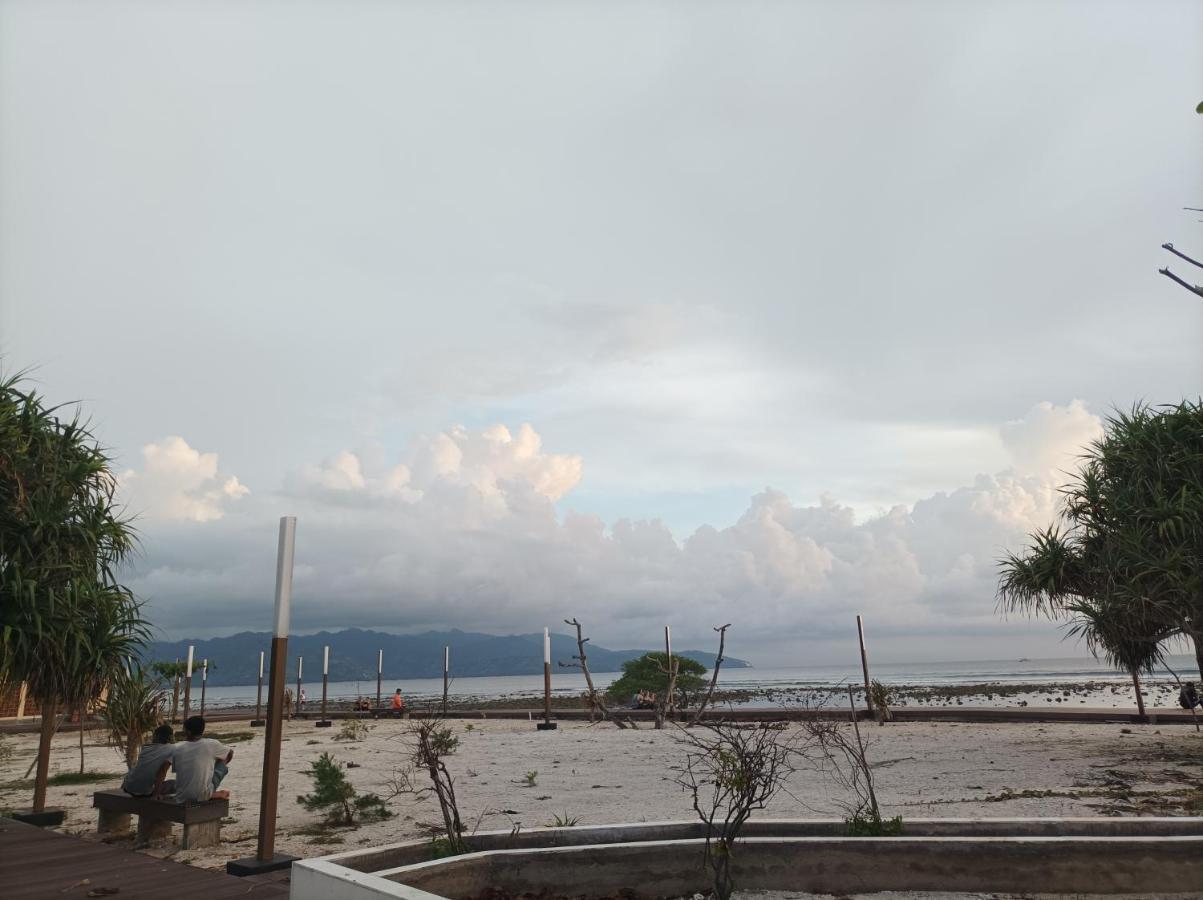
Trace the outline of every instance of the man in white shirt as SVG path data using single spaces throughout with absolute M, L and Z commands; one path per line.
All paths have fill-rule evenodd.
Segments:
M 212 799 L 228 799 L 230 792 L 217 789 L 228 770 L 228 765 L 233 756 L 233 750 L 214 739 L 202 737 L 205 729 L 204 718 L 194 715 L 184 722 L 186 740 L 176 745 L 173 760 L 173 764 L 176 775 L 176 791 L 175 798 L 177 802 L 204 801 Z

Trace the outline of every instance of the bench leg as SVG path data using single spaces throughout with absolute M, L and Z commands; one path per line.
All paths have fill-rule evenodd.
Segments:
M 219 819 L 213 821 L 184 825 L 181 848 L 187 850 L 197 848 L 218 846 L 221 842 L 220 833 L 221 823 Z
M 170 821 L 153 818 L 145 815 L 138 815 L 137 842 L 142 845 L 155 845 L 170 842 L 172 835 L 172 825 Z
M 131 824 L 131 818 L 130 814 L 101 809 L 98 813 L 98 834 L 124 834 L 129 832 Z

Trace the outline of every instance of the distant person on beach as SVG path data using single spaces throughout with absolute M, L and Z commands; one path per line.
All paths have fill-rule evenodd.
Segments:
M 301 686 L 299 694 L 299 705 L 302 710 L 306 701 L 306 692 L 303 686 L 302 688 Z
M 405 711 L 405 703 L 400 688 L 397 687 L 391 701 L 391 708 L 393 713 L 399 715 Z
M 206 723 L 201 716 L 192 716 L 183 723 L 187 740 L 175 746 L 174 765 L 176 776 L 176 802 L 203 801 L 214 799 L 228 799 L 230 792 L 217 789 L 228 772 L 228 766 L 234 754 L 234 750 L 211 738 L 203 738 Z
M 174 782 L 164 781 L 175 755 L 174 732 L 172 726 L 165 723 L 154 730 L 152 743 L 142 745 L 137 761 L 124 778 L 121 786 L 124 791 L 134 797 L 159 797 L 174 791 Z
M 1180 690 L 1179 699 L 1179 703 L 1182 708 L 1187 709 L 1194 709 L 1200 706 L 1200 697 L 1194 682 L 1186 682 Z

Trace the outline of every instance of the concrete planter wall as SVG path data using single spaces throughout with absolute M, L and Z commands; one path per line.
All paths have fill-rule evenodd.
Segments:
M 888 838 L 850 838 L 842 835 L 843 823 L 817 820 L 763 820 L 749 823 L 735 859 L 736 882 L 741 888 L 846 893 L 887 890 L 1130 893 L 1193 891 L 1203 882 L 1203 818 L 1068 818 L 1064 819 L 940 819 L 907 821 L 903 836 Z M 647 896 L 671 896 L 709 890 L 708 875 L 701 867 L 703 831 L 699 822 L 679 822 L 483 833 L 470 838 L 471 854 L 431 861 L 429 841 L 409 842 L 294 863 L 292 877 L 292 900 L 347 900 L 472 898 L 490 886 L 516 892 L 550 890 L 572 895 L 606 894 L 625 888 Z

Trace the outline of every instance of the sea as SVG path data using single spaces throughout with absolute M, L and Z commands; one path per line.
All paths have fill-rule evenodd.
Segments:
M 990 685 L 1094 684 L 1102 690 L 1118 686 L 1123 691 L 1131 688 L 1130 676 L 1091 658 L 1056 658 L 907 663 L 873 663 L 870 676 L 888 685 L 915 687 L 985 686 L 984 697 Z M 773 706 L 781 696 L 816 689 L 863 684 L 860 666 L 856 665 L 765 668 L 752 667 L 720 669 L 719 690 L 747 691 L 751 696 L 740 705 Z M 535 698 L 543 695 L 543 675 L 451 677 L 448 694 L 455 702 Z M 1151 691 L 1177 691 L 1178 677 L 1185 681 L 1197 679 L 1194 656 L 1176 655 L 1167 657 L 1167 665 L 1143 681 Z M 387 697 L 398 687 L 411 707 L 442 697 L 442 678 L 384 679 L 381 692 Z M 207 686 L 206 704 L 210 708 L 255 705 L 257 685 Z M 331 700 L 353 700 L 362 695 L 374 699 L 377 685 L 374 680 L 331 682 L 327 688 Z M 584 675 L 577 671 L 553 671 L 552 687 L 553 695 L 578 696 L 586 690 Z M 592 673 L 597 689 L 608 687 L 621 673 Z M 321 699 L 321 681 L 304 683 L 308 703 Z

